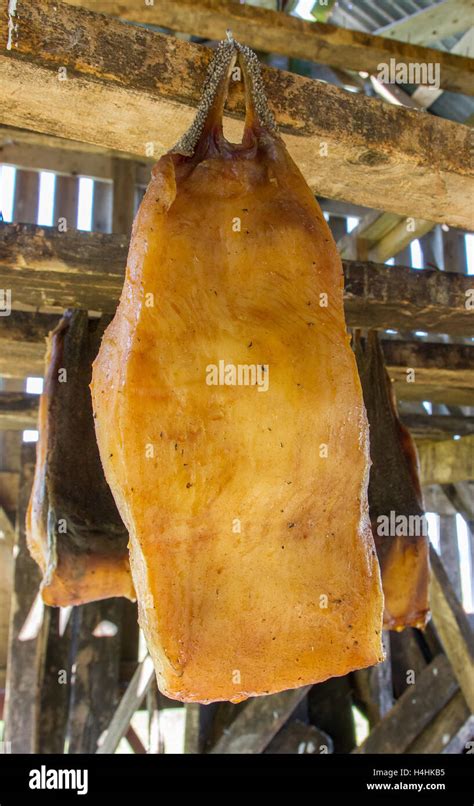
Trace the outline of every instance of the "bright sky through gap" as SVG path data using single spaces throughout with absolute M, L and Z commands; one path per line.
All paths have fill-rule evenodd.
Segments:
M 419 241 L 420 240 L 416 239 L 410 243 L 411 260 L 412 268 L 415 269 L 423 269 L 423 262 L 421 246 Z
M 11 222 L 13 217 L 13 206 L 16 170 L 13 166 L 3 165 L 0 168 L 0 211 L 5 222 Z
M 82 177 L 79 180 L 78 213 L 77 226 L 79 230 L 91 231 L 92 225 L 93 182 L 92 178 Z
M 37 224 L 45 226 L 53 226 L 54 202 L 56 175 L 51 172 L 40 172 L 39 202 Z

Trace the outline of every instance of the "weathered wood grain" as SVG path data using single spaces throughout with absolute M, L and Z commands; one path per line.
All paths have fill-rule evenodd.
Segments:
M 446 440 L 420 443 L 418 447 L 420 466 L 420 474 L 422 485 L 439 484 L 448 484 L 470 480 L 474 480 L 474 436 L 470 435 L 457 440 Z
M 39 706 L 41 681 L 44 667 L 46 638 L 48 631 L 49 608 L 45 608 L 27 634 L 21 633 L 38 593 L 41 577 L 39 568 L 29 554 L 26 543 L 25 524 L 25 516 L 32 485 L 35 461 L 35 445 L 24 445 L 22 451 L 20 494 L 16 539 L 16 555 L 14 569 L 14 579 L 7 665 L 4 741 L 11 742 L 12 753 L 38 753 Z
M 405 64 L 440 63 L 440 85 L 445 89 L 470 94 L 474 93 L 473 67 L 470 59 L 452 55 L 448 53 L 373 35 L 364 32 L 337 27 L 328 23 L 309 22 L 293 16 L 263 8 L 249 6 L 223 0 L 166 0 L 148 5 L 141 0 L 67 0 L 71 5 L 82 6 L 98 13 L 104 13 L 135 21 L 148 23 L 214 40 L 222 39 L 224 30 L 230 29 L 236 39 L 258 50 L 331 65 L 346 70 L 365 71 L 376 74 L 380 63 L 388 63 L 392 59 Z
M 135 712 L 140 706 L 152 682 L 155 678 L 153 664 L 150 657 L 147 655 L 143 662 L 139 665 L 112 718 L 101 743 L 96 752 L 99 754 L 105 754 L 114 753 L 121 739 L 126 733 L 132 717 Z
M 470 625 L 466 614 L 457 599 L 445 570 L 440 559 L 431 546 L 430 559 L 432 569 L 430 593 L 430 603 L 433 621 L 460 687 L 471 712 L 474 713 L 474 633 Z
M 463 728 L 470 715 L 469 708 L 461 691 L 457 691 L 453 697 L 404 752 L 411 754 L 436 754 L 445 752 L 451 743 Z
M 310 690 L 310 685 L 300 688 L 282 692 L 271 696 L 250 699 L 242 709 L 229 728 L 211 749 L 210 754 L 244 754 L 263 753 L 273 738 L 283 726 L 293 711 Z
M 333 743 L 331 738 L 325 733 L 312 725 L 308 725 L 296 719 L 294 719 L 286 724 L 273 739 L 263 753 L 268 754 L 327 754 L 333 752 Z
M 375 726 L 365 741 L 352 752 L 361 754 L 374 753 L 403 753 L 458 690 L 458 685 L 446 656 L 440 655 L 419 675 L 415 684 L 409 686 L 383 720 Z
M 0 122 L 143 156 L 151 142 L 157 157 L 170 148 L 191 123 L 211 54 L 208 49 L 81 9 L 47 0 L 22 0 L 17 7 L 17 17 L 11 50 L 4 50 L 0 60 Z M 465 201 L 472 193 L 468 127 L 349 93 L 328 84 L 265 67 L 263 75 L 270 103 L 291 153 L 312 188 L 323 195 L 401 214 L 468 228 L 472 225 L 472 213 Z M 243 93 L 241 83 L 233 81 L 228 104 L 228 137 L 238 141 L 240 125 L 235 119 L 243 114 Z M 6 8 L 3 13 L 3 45 L 7 41 Z M 59 80 L 60 68 L 66 69 L 67 80 Z

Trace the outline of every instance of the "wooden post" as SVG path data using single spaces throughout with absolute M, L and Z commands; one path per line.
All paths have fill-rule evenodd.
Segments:
M 136 162 L 126 159 L 114 158 L 113 163 L 113 220 L 112 229 L 114 233 L 121 234 L 130 234 L 132 224 L 135 212 Z
M 68 733 L 69 739 L 69 753 L 97 753 L 99 739 L 111 720 L 117 704 L 121 633 L 121 624 L 120 615 L 122 599 L 111 599 L 74 607 L 72 628 L 73 656 L 71 698 Z
M 371 726 L 377 724 L 393 706 L 393 690 L 389 635 L 384 631 L 383 636 L 383 644 L 386 657 L 383 662 L 367 669 L 359 670 L 353 673 L 354 686 L 356 695 L 366 713 L 368 719 Z
M 456 515 L 440 515 L 440 556 L 454 591 L 459 602 L 462 602 L 462 593 L 461 578 L 460 559 L 457 534 Z
M 61 636 L 60 631 L 60 625 L 65 613 L 58 608 L 46 608 L 49 612 L 49 622 L 43 683 L 41 692 L 38 749 L 38 753 L 64 753 L 67 729 L 71 684 L 71 618 Z
M 11 743 L 12 753 L 34 753 L 38 751 L 38 735 L 39 703 L 45 656 L 45 643 L 48 627 L 49 608 L 43 608 L 38 596 L 41 577 L 39 568 L 28 552 L 26 542 L 25 517 L 32 486 L 35 462 L 35 445 L 23 445 L 20 486 L 20 494 L 16 534 L 14 570 L 14 584 L 7 667 L 4 740 Z M 35 600 L 37 607 L 32 610 Z
M 71 176 L 57 175 L 56 180 L 53 219 L 53 226 L 60 229 L 60 232 L 64 232 L 77 229 L 79 186 L 79 181 L 77 177 Z
M 92 219 L 92 231 L 110 233 L 112 230 L 112 208 L 113 188 L 111 182 L 102 182 L 94 180 Z
M 39 196 L 39 186 L 40 178 L 38 172 L 17 169 L 16 173 L 14 197 L 13 218 L 13 222 L 37 224 Z
M 455 228 L 451 228 L 442 234 L 443 241 L 444 261 L 445 267 L 449 266 L 451 271 L 457 271 L 466 275 L 467 272 L 467 259 L 465 236 L 463 232 Z

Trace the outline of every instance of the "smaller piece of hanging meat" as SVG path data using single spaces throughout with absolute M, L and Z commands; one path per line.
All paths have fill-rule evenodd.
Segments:
M 409 432 L 400 421 L 391 381 L 385 366 L 383 353 L 376 331 L 369 331 L 367 338 L 362 338 L 358 331 L 354 338 L 354 346 L 370 428 L 370 452 L 372 463 L 369 485 L 369 506 L 371 522 L 382 574 L 382 585 L 385 599 L 384 628 L 400 631 L 409 626 L 423 629 L 429 617 L 429 541 L 419 477 L 418 458 L 415 444 Z
M 39 406 L 39 436 L 34 480 L 26 520 L 28 548 L 43 572 L 42 597 L 46 604 L 56 606 L 75 605 L 115 596 L 134 597 L 127 550 L 128 536 L 104 476 L 97 448 L 89 387 L 92 365 L 109 317 L 90 321 L 86 311 L 67 311 L 48 339 L 44 388 Z

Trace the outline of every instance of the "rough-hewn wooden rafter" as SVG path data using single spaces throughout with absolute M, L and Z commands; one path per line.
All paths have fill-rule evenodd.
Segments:
M 156 156 L 171 148 L 192 120 L 211 54 L 208 49 L 81 9 L 47 0 L 20 0 L 17 7 L 11 50 L 3 50 L 0 59 L 0 122 L 143 156 L 149 144 L 153 142 Z M 332 86 L 283 71 L 264 68 L 264 80 L 270 102 L 288 146 L 311 187 L 321 195 L 466 228 L 472 227 L 472 214 L 465 202 L 472 191 L 472 176 L 469 166 L 469 130 L 463 126 L 400 107 L 389 107 L 373 99 L 359 97 Z M 238 142 L 243 104 L 242 83 L 233 81 L 228 104 L 228 136 Z M 3 2 L 2 36 L 4 48 L 8 37 L 7 10 Z
M 66 307 L 84 308 L 95 311 L 114 312 L 122 287 L 128 247 L 128 237 L 121 235 L 72 231 L 64 233 L 55 228 L 18 224 L 0 224 L 0 287 L 11 289 L 13 309 L 62 311 Z M 345 305 L 348 324 L 353 327 L 411 329 L 415 322 L 418 329 L 461 336 L 469 332 L 472 313 L 466 306 L 466 293 L 472 284 L 470 278 L 456 273 L 429 271 L 415 271 L 402 267 L 393 267 L 356 261 L 343 261 L 345 281 Z
M 231 29 L 235 38 L 255 49 L 326 64 L 341 68 L 376 73 L 380 63 L 388 63 L 393 59 L 404 64 L 436 63 L 440 65 L 440 83 L 443 88 L 469 94 L 474 93 L 473 64 L 471 60 L 445 52 L 377 36 L 360 31 L 337 27 L 326 23 L 310 22 L 279 12 L 225 0 L 164 0 L 148 5 L 140 0 L 66 0 L 72 5 L 85 7 L 97 12 L 145 23 L 157 25 L 177 31 L 215 40 L 223 39 L 225 29 Z

